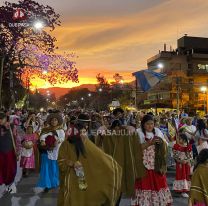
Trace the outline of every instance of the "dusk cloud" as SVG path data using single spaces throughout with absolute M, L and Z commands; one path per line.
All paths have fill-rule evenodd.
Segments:
M 57 12 L 61 14 L 62 26 L 56 29 L 53 33 L 57 38 L 60 51 L 75 52 L 79 56 L 77 63 L 80 73 L 80 78 L 86 83 L 89 78 L 89 82 L 96 82 L 95 77 L 97 73 L 104 73 L 109 78 L 116 72 L 123 74 L 130 81 L 131 73 L 141 69 L 146 68 L 146 62 L 148 58 L 158 53 L 158 50 L 162 49 L 164 42 L 176 49 L 177 38 L 181 37 L 185 34 L 192 36 L 199 36 L 208 37 L 208 11 L 208 0 L 127 0 L 107 0 L 103 1 L 99 0 L 63 0 L 59 1 L 53 0 L 39 0 L 38 2 L 52 6 Z M 0 0 L 0 5 L 3 2 Z

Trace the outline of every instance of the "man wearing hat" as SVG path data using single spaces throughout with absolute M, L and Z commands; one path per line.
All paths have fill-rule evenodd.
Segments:
M 122 125 L 127 125 L 127 123 L 124 117 L 124 110 L 121 108 L 117 108 L 113 110 L 114 120 L 119 120 L 120 121 Z
M 40 176 L 39 180 L 37 184 L 36 193 L 44 191 L 46 192 L 50 189 L 55 188 L 59 186 L 59 172 L 57 160 L 59 148 L 62 142 L 64 141 L 65 137 L 65 133 L 63 129 L 62 128 L 63 120 L 61 114 L 57 112 L 53 113 L 52 113 L 47 117 L 47 121 L 50 126 L 49 127 L 42 130 L 40 137 L 40 147 L 42 148 L 41 153 L 41 163 Z
M 78 116 L 77 121 L 77 123 L 81 125 L 86 129 L 88 136 L 88 137 L 91 141 L 95 143 L 95 138 L 91 131 L 91 120 L 87 114 L 83 113 L 82 113 Z

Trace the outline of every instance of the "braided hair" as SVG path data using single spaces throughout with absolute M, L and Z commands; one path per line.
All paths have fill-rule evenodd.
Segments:
M 79 134 L 70 136 L 68 139 L 68 141 L 69 143 L 74 145 L 77 158 L 78 160 L 81 154 L 82 156 L 85 157 L 86 157 L 86 152 L 84 144 L 80 135 L 80 130 L 84 128 L 83 125 L 79 124 L 75 124 L 73 127 L 77 129 L 78 131 L 79 129 Z
M 152 115 L 145 115 L 142 120 L 141 123 L 141 127 L 142 131 L 144 134 L 145 135 L 146 135 L 145 124 L 145 123 L 149 121 L 153 121 L 154 123 L 154 119 Z M 153 131 L 152 131 L 155 136 L 155 128 L 153 128 Z

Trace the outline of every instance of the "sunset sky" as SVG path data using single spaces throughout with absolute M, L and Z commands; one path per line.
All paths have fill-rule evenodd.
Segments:
M 39 3 L 47 4 L 53 7 L 57 13 L 61 15 L 62 26 L 54 30 L 53 34 L 57 39 L 60 52 L 75 52 L 79 57 L 77 60 L 77 66 L 79 70 L 79 74 L 80 84 L 89 83 L 96 83 L 96 74 L 103 73 L 108 79 L 112 78 L 113 74 L 117 72 L 123 75 L 126 82 L 132 79 L 131 74 L 133 72 L 146 68 L 146 59 L 154 55 L 163 48 L 163 44 L 167 42 L 167 48 L 171 47 L 176 48 L 176 42 L 177 38 L 181 37 L 185 34 L 192 36 L 199 36 L 208 37 L 208 0 L 103 0 L 38 0 Z M 43 81 L 39 81 L 36 83 L 38 87 L 48 87 L 49 85 Z M 68 87 L 79 85 L 70 83 L 62 85 L 55 86 Z M 4 2 L 0 0 L 1 6 Z

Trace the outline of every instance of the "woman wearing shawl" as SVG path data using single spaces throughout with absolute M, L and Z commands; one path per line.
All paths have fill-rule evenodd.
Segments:
M 134 194 L 134 183 L 137 178 L 142 178 L 145 174 L 145 169 L 142 163 L 142 156 L 141 145 L 139 142 L 138 136 L 135 132 L 134 128 L 130 126 L 123 126 L 120 120 L 117 119 L 112 122 L 110 129 L 106 133 L 102 133 L 102 136 L 98 137 L 98 141 L 99 145 L 103 150 L 106 154 L 111 155 L 113 159 L 115 159 L 122 168 L 123 173 L 122 176 L 122 186 L 121 195 L 125 195 L 127 197 L 132 197 Z M 116 206 L 120 204 L 118 202 Z
M 42 134 L 41 132 L 40 138 L 41 156 L 41 162 L 40 175 L 35 192 L 39 193 L 40 192 L 44 191 L 46 192 L 50 189 L 55 188 L 59 186 L 59 171 L 57 159 L 58 155 L 59 148 L 61 144 L 64 140 L 65 139 L 65 135 L 64 131 L 61 126 L 62 126 L 63 121 L 62 116 L 58 113 L 52 113 L 47 117 L 47 121 L 50 126 L 47 128 L 43 129 Z
M 195 168 L 194 171 L 191 182 L 190 197 L 189 202 L 189 206 L 207 206 L 208 204 L 208 162 L 208 149 L 203 149 L 199 154 L 199 155 L 197 158 L 197 163 Z
M 154 127 L 154 118 L 150 115 L 145 115 L 142 120 L 141 124 L 141 128 L 137 130 L 142 146 L 143 156 L 143 164 L 146 169 L 146 175 L 141 179 L 136 181 L 135 185 L 135 189 L 136 197 L 132 202 L 131 206 L 154 206 L 158 205 L 163 206 L 171 205 L 172 199 L 170 191 L 168 187 L 165 172 L 166 174 L 167 143 L 162 133 L 159 129 Z
M 14 138 L 12 132 L 10 125 L 7 121 L 7 119 L 6 114 L 1 112 L 0 115 L 0 186 L 2 185 L 6 185 L 6 191 L 10 193 L 16 193 L 16 187 L 14 182 L 17 169 L 17 164 L 16 147 L 16 143 Z
M 121 177 L 122 173 L 121 168 L 111 157 L 103 152 L 98 148 L 89 140 L 87 136 L 87 132 L 83 125 L 79 124 L 75 124 L 74 127 L 70 127 L 67 133 L 67 140 L 63 142 L 60 148 L 59 153 L 58 160 L 60 171 L 60 187 L 58 199 L 58 206 L 115 206 L 120 194 L 121 186 Z

